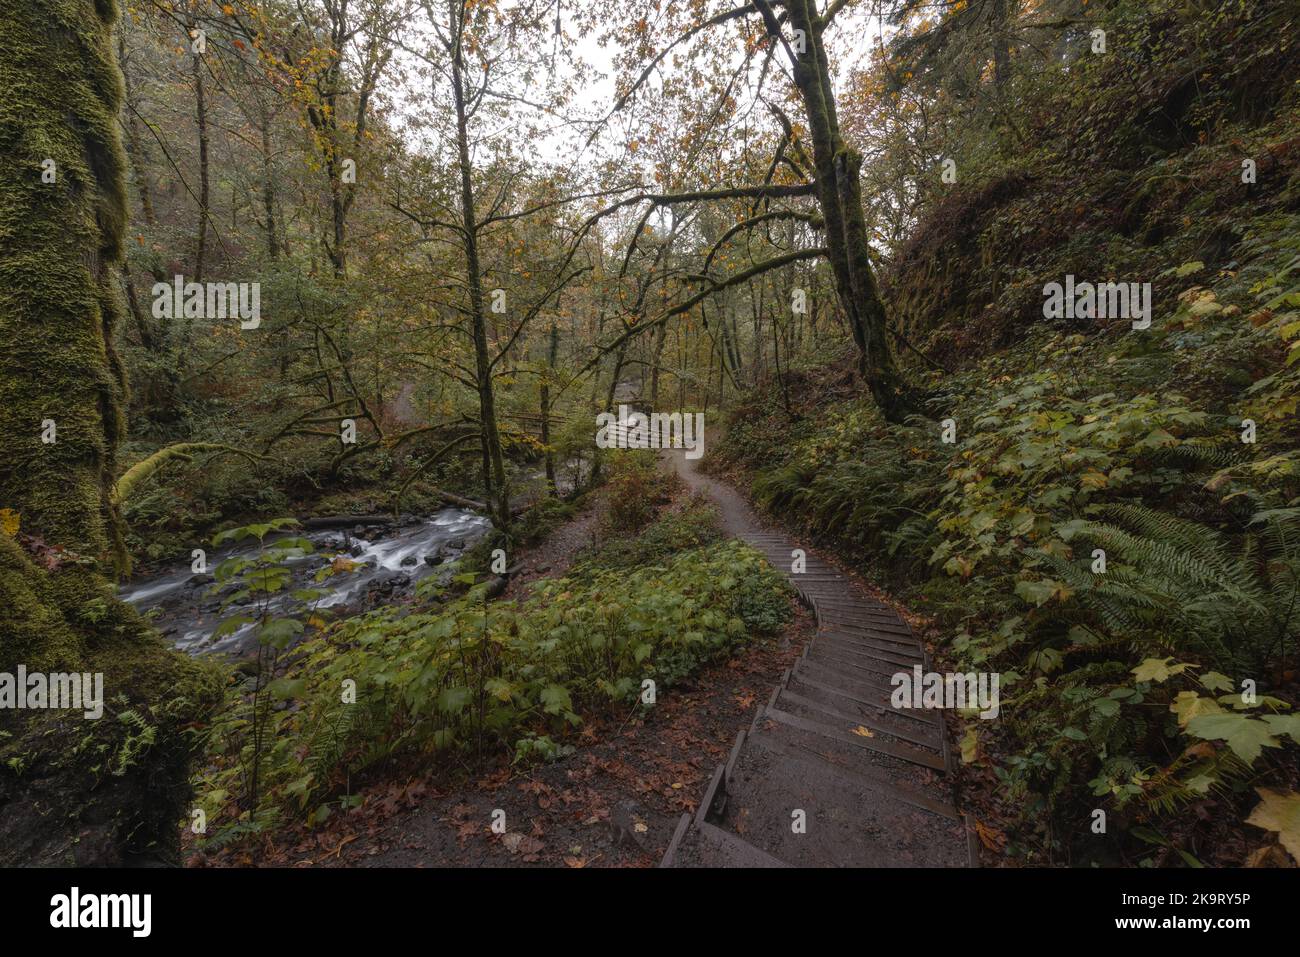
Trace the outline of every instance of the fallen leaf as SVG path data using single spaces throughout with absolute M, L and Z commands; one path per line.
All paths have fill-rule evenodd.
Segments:
M 984 824 L 976 819 L 975 830 L 982 844 L 988 849 L 995 852 L 1000 851 L 1007 841 L 1006 835 L 997 829 Z

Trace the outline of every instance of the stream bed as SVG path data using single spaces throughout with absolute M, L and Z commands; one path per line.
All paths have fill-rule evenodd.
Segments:
M 449 507 L 427 517 L 407 517 L 395 522 L 301 531 L 289 529 L 282 535 L 267 535 L 267 545 L 285 535 L 310 539 L 316 550 L 287 562 L 293 575 L 285 594 L 271 599 L 270 614 L 292 603 L 287 592 L 308 587 L 328 592 L 314 604 L 339 616 L 355 614 L 413 593 L 416 582 L 450 563 L 487 533 L 491 522 L 473 511 Z M 119 597 L 148 615 L 158 629 L 179 649 L 191 654 L 244 655 L 255 648 L 254 625 L 248 624 L 214 641 L 211 637 L 223 620 L 241 615 L 256 616 L 257 606 L 235 603 L 222 610 L 223 595 L 236 591 L 239 586 L 230 583 L 214 595 L 212 569 L 228 557 L 257 555 L 257 545 L 245 544 L 208 553 L 208 573 L 194 573 L 187 561 L 170 570 L 157 571 L 121 587 Z M 351 571 L 333 575 L 318 583 L 312 579 L 316 572 L 342 555 L 358 565 Z

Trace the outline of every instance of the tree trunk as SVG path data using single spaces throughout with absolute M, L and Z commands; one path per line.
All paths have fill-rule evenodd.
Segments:
M 660 323 L 656 331 L 652 351 L 650 402 L 651 410 L 657 409 L 658 401 L 660 381 L 660 366 L 665 346 L 667 331 L 667 323 Z
M 199 156 L 199 217 L 197 247 L 195 258 L 194 281 L 200 284 L 203 280 L 209 212 L 209 143 L 202 57 L 197 51 L 193 56 L 193 71 Z
M 177 862 L 180 821 L 189 807 L 188 761 L 194 738 L 186 729 L 206 723 L 222 693 L 218 672 L 171 650 L 135 611 L 110 595 L 106 572 L 126 564 L 112 492 L 123 428 L 124 375 L 114 347 L 114 330 L 122 315 L 120 277 L 127 212 L 126 163 L 118 131 L 123 82 L 113 56 L 112 30 L 117 11 L 112 0 L 14 0 L 0 5 L 0 67 L 7 82 L 0 104 L 0 139 L 14 148 L 12 173 L 0 182 L 0 380 L 0 501 L 20 522 L 19 535 L 0 531 L 0 669 L 102 674 L 103 717 L 94 721 L 60 708 L 0 711 L 0 865 L 119 865 L 147 857 Z M 131 757 L 128 725 L 117 717 L 128 709 L 151 731 L 152 745 Z M 56 163 L 57 181 L 42 183 L 41 164 L 46 157 Z
M 541 440 L 545 448 L 545 469 L 549 492 L 556 495 L 557 488 L 554 449 L 551 444 L 550 422 L 551 418 L 550 397 L 550 382 L 553 375 L 558 357 L 558 346 L 559 340 L 558 323 L 554 318 L 550 324 L 547 363 L 540 389 Z
M 891 422 L 901 421 L 912 408 L 912 397 L 896 366 L 887 339 L 887 318 L 870 261 L 870 247 L 861 202 L 860 174 L 861 156 L 845 144 L 839 130 L 833 88 L 819 20 L 815 17 L 812 0 L 789 0 L 786 6 L 793 29 L 805 31 L 805 51 L 795 56 L 793 77 L 804 104 L 812 140 L 817 196 L 825 223 L 826 241 L 839 299 L 843 305 L 859 355 L 858 368 L 883 416 Z M 779 29 L 773 19 L 768 25 L 770 32 Z
M 994 72 L 994 85 L 997 91 L 1001 91 L 1010 74 L 1010 43 L 1007 29 L 1009 24 L 1011 0 L 990 0 L 990 26 L 992 33 Z
M 279 257 L 279 244 L 277 238 L 275 213 L 276 205 L 275 183 L 270 132 L 270 120 L 265 110 L 261 118 L 260 128 L 263 171 L 263 204 L 266 221 L 266 234 L 268 258 L 274 263 Z
M 118 30 L 118 54 L 123 70 L 126 110 L 127 149 L 131 162 L 137 191 L 139 195 L 145 223 L 151 227 L 155 224 L 155 216 L 152 199 L 152 192 L 146 169 L 149 153 L 142 141 L 139 131 L 139 121 L 134 109 L 134 101 L 130 77 L 125 68 L 126 44 L 125 31 Z
M 464 91 L 463 60 L 460 32 L 461 26 L 457 24 L 457 36 L 452 57 L 453 89 L 457 122 L 457 143 L 460 172 L 462 223 L 470 299 L 470 307 L 476 364 L 476 380 L 479 397 L 481 426 L 486 461 L 492 486 L 489 497 L 492 521 L 499 529 L 507 529 L 510 523 L 509 490 L 505 474 L 504 459 L 496 415 L 494 387 L 487 337 L 484 296 L 478 245 L 478 230 L 472 182 L 468 138 L 468 122 Z

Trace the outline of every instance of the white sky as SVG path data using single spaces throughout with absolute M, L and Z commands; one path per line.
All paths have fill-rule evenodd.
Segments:
M 605 126 L 593 146 L 585 146 L 590 127 L 584 124 L 563 124 L 542 119 L 549 132 L 525 145 L 524 153 L 541 165 L 571 167 L 577 164 L 593 164 L 603 159 L 626 159 L 617 117 Z M 881 0 L 856 0 L 840 13 L 826 37 L 837 87 L 841 90 L 854 67 L 864 63 L 871 49 L 880 43 L 881 22 L 875 13 Z M 578 92 L 565 113 L 586 118 L 605 117 L 615 100 L 613 60 L 620 50 L 603 45 L 594 31 L 569 40 L 576 45 L 571 55 L 590 68 L 591 78 Z M 625 8 L 629 18 L 646 10 L 644 0 L 563 0 L 563 13 L 566 35 L 577 31 L 570 14 L 575 3 L 599 2 Z M 398 90 L 389 85 L 384 92 L 399 116 L 416 114 L 425 100 L 417 90 Z M 402 40 L 407 46 L 428 49 L 421 25 L 413 22 Z M 554 40 L 548 36 L 537 52 L 550 59 Z M 572 76 L 564 55 L 554 59 L 566 79 Z M 740 51 L 724 70 L 731 73 L 740 65 Z M 398 57 L 413 67 L 416 58 L 399 51 Z M 768 76 L 767 89 L 784 81 Z M 418 148 L 421 137 L 408 135 L 412 146 Z M 777 52 L 776 62 L 785 64 L 784 52 Z M 658 71 L 672 70 L 668 58 Z M 651 88 L 658 86 L 658 74 L 650 79 Z M 725 25 L 713 30 L 735 29 Z M 499 131 L 508 134 L 511 130 L 504 128 Z M 689 49 L 688 43 L 677 50 Z

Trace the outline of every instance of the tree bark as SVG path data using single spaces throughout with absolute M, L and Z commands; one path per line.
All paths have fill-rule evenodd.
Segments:
M 176 653 L 134 611 L 109 593 L 106 573 L 126 565 L 113 494 L 126 388 L 113 337 L 123 312 L 118 285 L 127 217 L 126 168 L 118 121 L 123 89 L 111 36 L 118 9 L 112 0 L 12 0 L 0 5 L 0 64 L 7 92 L 0 100 L 0 140 L 14 147 L 12 170 L 0 183 L 0 379 L 0 500 L 21 522 L 18 535 L 0 531 L 0 671 L 101 673 L 104 710 L 100 721 L 58 708 L 0 712 L 0 865 L 120 865 L 148 857 L 177 863 L 180 821 L 189 806 L 188 761 L 194 738 L 187 730 L 205 723 L 221 697 L 222 680 L 216 670 Z M 117 715 L 128 710 L 151 731 L 152 745 L 131 756 L 124 751 L 129 728 Z M 42 161 L 55 160 L 56 182 L 42 182 Z
M 861 155 L 845 144 L 839 129 L 834 94 L 822 34 L 823 24 L 816 15 L 812 0 L 790 0 L 784 5 L 793 29 L 803 31 L 806 41 L 803 51 L 794 56 L 793 78 L 804 105 L 812 141 L 817 197 L 825 221 L 826 243 L 839 298 L 843 306 L 858 352 L 858 369 L 887 421 L 900 422 L 912 409 L 913 399 L 894 361 L 887 339 L 887 317 L 870 260 L 870 247 L 862 206 L 860 179 Z M 779 34 L 779 27 L 766 2 L 760 4 L 770 33 Z
M 198 137 L 200 190 L 199 197 L 199 218 L 194 275 L 194 281 L 200 284 L 203 280 L 209 212 L 209 144 L 205 88 L 202 75 L 203 67 L 202 56 L 196 51 L 193 55 L 193 75 Z
M 552 319 L 550 326 L 546 368 L 541 382 L 539 399 L 541 419 L 541 441 L 545 447 L 545 469 L 549 492 L 556 495 L 557 487 L 554 450 L 551 444 L 551 420 L 550 383 L 557 364 L 559 336 L 557 319 Z
M 491 485 L 489 499 L 491 519 L 498 528 L 507 529 L 510 524 L 509 492 L 495 407 L 495 395 L 487 335 L 484 296 L 478 242 L 478 227 L 471 173 L 464 77 L 462 21 L 453 8 L 453 20 L 456 32 L 452 52 L 452 82 L 457 124 L 457 145 L 460 170 L 460 201 L 470 303 L 476 374 L 485 461 Z

